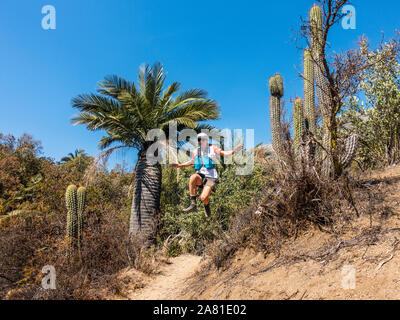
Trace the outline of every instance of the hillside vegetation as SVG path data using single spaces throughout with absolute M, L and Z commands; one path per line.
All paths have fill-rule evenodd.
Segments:
M 400 142 L 400 34 L 391 39 L 385 39 L 374 49 L 364 36 L 356 46 L 339 53 L 330 48 L 329 36 L 343 17 L 342 10 L 350 1 L 321 0 L 311 7 L 307 19 L 302 20 L 298 35 L 301 43 L 303 96 L 290 97 L 290 113 L 284 102 L 287 97 L 284 74 L 276 73 L 268 78 L 269 117 L 272 145 L 250 146 L 233 159 L 254 159 L 254 169 L 245 176 L 236 174 L 241 164 L 214 164 L 220 180 L 210 198 L 212 215 L 207 218 L 202 204 L 197 212 L 183 213 L 190 200 L 188 183 L 195 170 L 192 163 L 181 164 L 172 152 L 162 157 L 162 151 L 176 151 L 203 145 L 207 140 L 198 139 L 197 133 L 216 129 L 208 123 L 221 117 L 220 106 L 202 89 L 181 90 L 182 85 L 176 81 L 166 86 L 166 72 L 160 62 L 139 67 L 137 81 L 126 80 L 116 75 L 103 77 L 95 93 L 77 95 L 70 102 L 77 113 L 72 119 L 73 125 L 82 125 L 89 131 L 101 131 L 104 135 L 99 141 L 100 156 L 96 159 L 79 149 L 68 154 L 59 161 L 43 156 L 42 144 L 27 133 L 18 137 L 0 132 L 0 299 L 171 299 L 176 298 L 241 299 L 397 298 L 398 273 L 394 268 L 397 263 Z M 138 152 L 133 171 L 123 164 L 109 170 L 107 160 L 114 151 L 126 148 Z M 44 266 L 53 266 L 57 275 L 57 289 L 48 291 L 42 287 Z M 341 272 L 346 265 L 355 270 L 358 285 L 351 291 L 343 289 Z M 185 133 L 188 128 L 193 134 L 193 141 L 172 142 L 176 134 Z M 232 150 L 220 151 L 223 159 L 241 150 L 241 143 Z M 218 142 L 222 149 L 233 142 L 225 137 Z M 149 156 L 155 144 L 164 147 Z M 158 134 L 154 141 L 149 138 L 154 131 Z

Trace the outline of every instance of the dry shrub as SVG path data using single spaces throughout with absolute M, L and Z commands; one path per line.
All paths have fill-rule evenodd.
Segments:
M 129 266 L 133 266 L 147 273 L 155 272 L 154 260 L 151 256 L 149 245 L 144 239 L 139 237 L 134 240 L 128 240 L 128 224 L 125 218 L 110 212 L 104 213 L 100 217 L 94 214 L 88 214 L 85 223 L 81 249 L 71 256 L 67 255 L 70 241 L 65 238 L 65 221 L 58 222 L 54 217 L 39 216 L 28 219 L 17 219 L 0 231 L 0 275 L 3 281 L 0 293 L 3 298 L 10 299 L 101 299 L 110 294 L 109 289 L 117 287 L 117 273 Z M 40 287 L 43 276 L 41 272 L 44 265 L 51 265 L 55 267 L 57 290 L 45 290 Z
M 271 161 L 263 165 L 271 167 L 267 171 L 272 172 L 271 179 L 268 185 L 262 190 L 249 208 L 236 214 L 231 223 L 229 231 L 219 240 L 210 245 L 207 251 L 213 265 L 219 268 L 225 267 L 237 250 L 244 247 L 249 247 L 266 254 L 271 253 L 279 254 L 283 243 L 289 239 L 293 240 L 302 232 L 313 226 L 330 233 L 340 233 L 346 226 L 348 221 L 360 214 L 371 213 L 380 204 L 379 200 L 366 189 L 362 183 L 356 181 L 345 174 L 335 180 L 324 178 L 318 174 L 319 170 L 316 164 L 312 165 L 306 161 L 298 162 L 290 153 L 284 161 Z
M 56 248 L 55 242 L 64 232 L 62 225 L 50 216 L 39 215 L 24 217 L 16 217 L 11 220 L 4 222 L 4 219 L 0 224 L 0 297 L 5 296 L 8 291 L 19 287 L 24 287 L 25 285 L 34 281 L 37 276 L 36 263 L 36 259 L 39 255 L 43 255 L 47 252 L 54 252 Z
M 131 237 L 129 249 L 129 258 L 133 267 L 137 270 L 149 275 L 155 273 L 158 267 L 157 258 L 157 254 L 156 247 L 150 246 L 145 236 L 141 234 Z

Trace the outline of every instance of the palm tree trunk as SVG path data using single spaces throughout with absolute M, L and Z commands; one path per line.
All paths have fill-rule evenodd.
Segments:
M 156 221 L 160 208 L 161 182 L 162 174 L 161 165 L 158 163 L 154 165 L 149 163 L 149 162 L 146 158 L 146 150 L 142 149 L 139 153 L 138 161 L 135 172 L 135 179 L 133 200 L 131 209 L 130 224 L 129 232 L 130 236 L 134 235 L 138 233 L 142 233 L 148 236 L 155 230 L 156 225 Z

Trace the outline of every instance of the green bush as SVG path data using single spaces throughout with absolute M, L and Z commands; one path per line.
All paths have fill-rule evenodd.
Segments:
M 161 204 L 161 218 L 160 231 L 158 237 L 158 241 L 162 243 L 169 239 L 173 238 L 180 241 L 181 247 L 184 252 L 202 253 L 207 243 L 217 238 L 228 228 L 231 217 L 239 210 L 247 206 L 266 180 L 260 166 L 256 165 L 252 174 L 248 176 L 238 176 L 235 171 L 237 165 L 232 165 L 228 166 L 218 165 L 217 168 L 219 175 L 219 183 L 215 192 L 211 194 L 210 201 L 213 216 L 206 218 L 204 212 L 204 207 L 198 198 L 198 211 L 189 214 L 185 214 L 181 211 L 189 205 L 189 191 L 188 184 L 190 176 L 195 173 L 194 168 L 180 169 L 179 179 L 177 179 L 176 169 L 169 167 L 163 167 L 163 178 Z M 200 196 L 201 189 L 197 192 Z

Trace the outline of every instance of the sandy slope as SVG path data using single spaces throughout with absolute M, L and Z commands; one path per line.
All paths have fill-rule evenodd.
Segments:
M 202 268 L 201 257 L 186 255 L 171 259 L 171 264 L 163 266 L 160 274 L 146 280 L 140 285 L 130 286 L 128 298 L 133 299 L 400 299 L 400 216 L 400 168 L 396 167 L 377 174 L 374 178 L 389 179 L 378 186 L 385 195 L 385 203 L 390 213 L 379 212 L 371 219 L 365 216 L 354 220 L 349 224 L 348 231 L 339 237 L 335 237 L 317 230 L 311 230 L 300 238 L 285 247 L 280 257 L 266 256 L 246 250 L 239 252 L 225 271 Z M 350 275 L 348 265 L 355 271 L 355 288 L 346 288 L 346 277 Z
M 385 195 L 384 205 L 390 208 L 371 217 L 361 217 L 349 223 L 348 231 L 338 237 L 334 237 L 318 230 L 313 230 L 285 247 L 280 257 L 271 256 L 267 257 L 245 250 L 236 255 L 230 266 L 224 272 L 204 271 L 195 276 L 181 298 L 190 299 L 369 299 L 400 299 L 400 168 L 392 168 L 371 178 L 389 179 L 377 186 Z M 354 270 L 354 288 L 350 285 L 349 278 Z
M 195 278 L 182 297 L 186 299 L 400 299 L 400 256 L 395 245 L 400 237 L 400 232 L 396 231 L 382 236 L 373 246 L 357 245 L 353 247 L 344 248 L 330 261 L 319 259 L 313 260 L 306 257 L 313 254 L 318 248 L 307 245 L 307 250 L 304 250 L 304 258 L 297 262 L 279 266 L 280 259 L 273 257 L 265 258 L 261 255 L 255 255 L 251 252 L 245 251 L 239 254 L 233 262 L 229 269 L 221 273 L 208 273 L 204 276 Z M 355 288 L 343 287 L 344 275 L 349 274 L 345 266 L 351 266 L 355 272 Z M 314 233 L 308 240 L 312 241 L 311 237 L 317 237 Z

